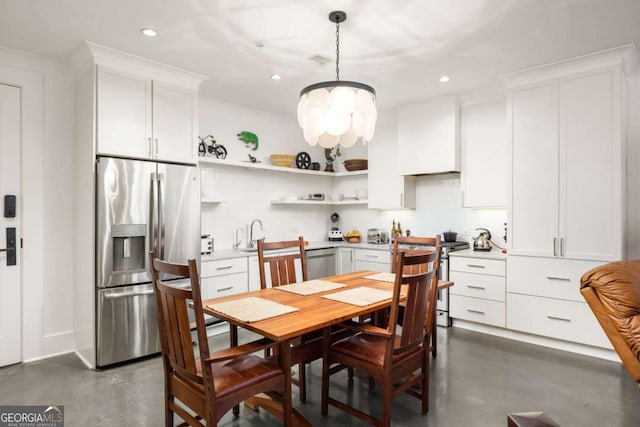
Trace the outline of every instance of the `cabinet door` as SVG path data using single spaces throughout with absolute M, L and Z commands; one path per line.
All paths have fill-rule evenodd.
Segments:
M 354 271 L 354 250 L 351 248 L 346 248 L 338 247 L 337 268 L 337 274 L 343 274 L 350 273 Z
M 559 88 L 560 124 L 560 234 L 562 241 L 562 256 L 569 258 L 609 261 L 622 259 L 622 204 L 621 123 L 620 70 L 607 70 L 584 74 L 561 80 Z
M 250 291 L 261 290 L 259 267 L 258 260 L 258 256 L 252 256 L 248 258 L 248 290 Z
M 195 149 L 196 125 L 195 119 L 197 114 L 196 109 L 197 94 L 191 90 L 174 87 L 163 82 L 153 81 L 153 115 L 154 157 L 163 160 L 195 163 Z
M 400 156 L 398 160 L 400 175 L 414 175 L 460 171 L 460 144 L 459 121 L 460 115 L 459 102 L 456 96 L 446 96 L 400 107 L 398 114 L 398 136 Z
M 140 158 L 151 158 L 152 114 L 152 83 L 150 79 L 99 66 L 97 66 L 97 75 L 96 111 L 97 117 L 97 153 Z
M 368 163 L 369 167 L 368 180 L 369 198 L 368 207 L 374 209 L 386 209 L 415 208 L 415 178 L 411 176 L 401 176 L 398 167 L 398 155 L 405 157 L 406 153 L 400 153 L 397 141 L 397 127 L 395 122 L 387 121 L 380 124 L 375 139 L 368 146 Z
M 554 243 L 558 236 L 558 120 L 557 83 L 548 83 L 543 85 L 513 90 L 509 95 L 508 106 L 508 124 L 510 128 L 510 172 L 511 176 L 510 203 L 510 253 L 515 254 L 542 256 L 554 256 Z
M 463 207 L 507 207 L 507 143 L 506 120 L 506 102 L 505 98 L 463 107 L 461 114 L 462 179 L 463 195 Z

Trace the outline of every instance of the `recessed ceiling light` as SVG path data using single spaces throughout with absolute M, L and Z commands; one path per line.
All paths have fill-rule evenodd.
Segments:
M 450 78 L 448 76 L 444 75 L 440 77 L 439 81 L 443 83 L 450 81 Z
M 155 37 L 157 37 L 158 33 L 154 29 L 148 28 L 142 28 L 140 31 L 144 36 L 152 38 Z
M 282 80 L 282 76 L 279 74 L 272 74 L 271 77 L 272 80 Z

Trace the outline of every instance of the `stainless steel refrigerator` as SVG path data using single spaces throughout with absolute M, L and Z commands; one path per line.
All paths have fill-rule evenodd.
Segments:
M 97 366 L 104 366 L 159 352 L 160 348 L 157 325 L 155 300 L 149 267 L 149 251 L 154 250 L 159 258 L 184 264 L 189 258 L 200 259 L 200 188 L 199 175 L 195 166 L 173 164 L 105 157 L 99 157 L 96 166 L 96 293 L 96 336 Z

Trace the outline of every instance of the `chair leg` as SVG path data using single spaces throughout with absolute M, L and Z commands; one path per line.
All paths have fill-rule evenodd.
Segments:
M 300 363 L 298 366 L 299 373 L 298 375 L 298 379 L 299 385 L 298 383 L 299 391 L 299 398 L 300 402 L 305 403 L 306 401 L 306 369 L 305 363 Z
M 353 381 L 354 373 L 354 368 L 352 366 L 348 366 L 347 370 L 348 374 L 348 379 L 349 381 Z
M 235 405 L 232 410 L 234 417 L 239 417 L 240 411 L 240 407 L 239 405 Z
M 391 412 L 391 398 L 392 400 L 391 385 L 385 380 L 383 385 L 382 383 L 382 417 L 380 421 L 380 426 L 385 427 L 389 427 L 391 423 L 390 424 Z
M 430 358 L 428 352 L 424 357 L 423 369 L 422 376 L 422 388 L 421 393 L 422 413 L 423 415 L 427 414 L 429 409 L 429 393 L 430 371 Z
M 369 376 L 368 379 L 368 385 L 370 390 L 373 390 L 375 386 L 375 381 L 373 377 L 371 376 Z
M 325 418 L 328 414 L 328 408 L 329 388 L 330 376 L 328 359 L 325 354 L 322 360 L 322 374 L 321 397 L 321 413 Z
M 169 401 L 168 399 L 165 399 L 165 426 L 168 427 L 173 427 L 174 425 L 174 416 L 173 412 L 170 408 Z

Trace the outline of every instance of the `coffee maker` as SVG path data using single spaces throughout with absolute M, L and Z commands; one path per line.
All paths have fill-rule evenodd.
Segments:
M 339 221 L 339 217 L 338 213 L 332 213 L 330 217 L 330 218 L 332 225 L 330 230 L 328 234 L 328 240 L 331 241 L 343 241 L 343 236 L 338 226 Z

